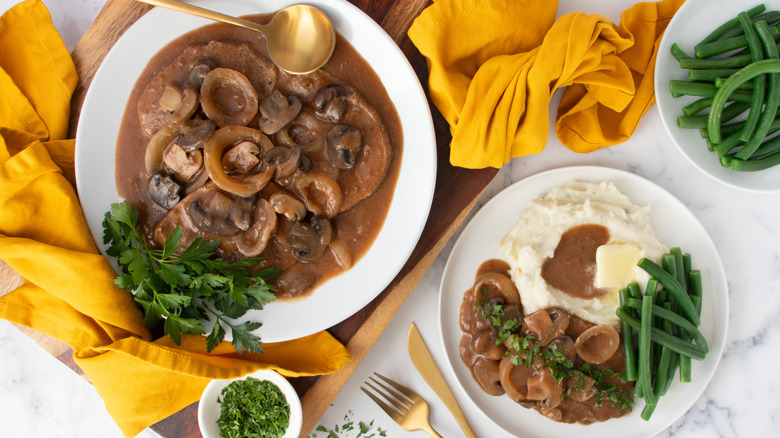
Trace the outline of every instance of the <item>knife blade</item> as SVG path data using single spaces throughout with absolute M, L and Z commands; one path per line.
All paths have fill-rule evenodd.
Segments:
M 450 411 L 468 438 L 477 438 L 451 391 L 438 368 L 423 340 L 415 324 L 413 322 L 409 328 L 407 340 L 409 353 L 413 363 L 424 379 L 434 391 Z

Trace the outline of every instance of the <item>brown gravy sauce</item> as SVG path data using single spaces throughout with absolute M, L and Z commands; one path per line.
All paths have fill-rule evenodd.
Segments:
M 336 48 L 331 60 L 321 69 L 336 79 L 355 88 L 366 102 L 378 113 L 392 148 L 392 155 L 384 178 L 373 193 L 348 210 L 332 218 L 334 233 L 346 245 L 354 263 L 365 254 L 379 233 L 387 214 L 400 169 L 403 143 L 401 123 L 395 108 L 378 76 L 369 65 L 341 35 L 337 35 Z M 188 47 L 205 45 L 212 41 L 243 44 L 262 56 L 266 54 L 264 42 L 254 32 L 223 24 L 215 24 L 195 30 L 173 41 L 153 57 L 138 80 L 127 104 L 118 139 L 116 159 L 116 182 L 119 195 L 140 211 L 139 223 L 149 243 L 155 245 L 153 237 L 154 226 L 169 212 L 152 201 L 147 189 L 148 177 L 145 172 L 144 155 L 149 139 L 142 129 L 136 108 L 146 86 Z M 332 251 L 326 250 L 319 258 L 305 263 L 297 261 L 277 241 L 271 241 L 260 256 L 266 259 L 258 269 L 270 266 L 281 268 L 285 271 L 272 281 L 280 290 L 278 296 L 282 299 L 299 298 L 307 295 L 325 280 L 343 271 Z M 254 15 L 245 18 L 262 23 L 268 21 L 272 15 Z M 224 258 L 228 259 L 236 256 L 225 254 Z
M 486 393 L 497 396 L 505 395 L 522 406 L 533 409 L 556 422 L 589 424 L 627 415 L 632 409 L 614 405 L 588 381 L 580 382 L 578 378 L 568 375 L 559 380 L 555 379 L 543 353 L 551 348 L 562 351 L 575 367 L 581 367 L 585 361 L 576 353 L 574 345 L 578 337 L 593 324 L 557 308 L 542 309 L 526 316 L 522 326 L 513 330 L 509 340 L 497 343 L 502 324 L 522 316 L 522 305 L 506 298 L 517 291 L 504 282 L 503 278 L 509 279 L 510 266 L 502 260 L 492 259 L 484 262 L 478 269 L 473 286 L 464 293 L 459 320 L 462 334 L 459 350 L 462 360 L 469 368 L 475 380 Z M 625 369 L 623 350 L 620 344 L 614 354 L 604 362 L 590 365 L 603 374 L 604 385 L 614 385 L 621 397 L 631 397 L 634 382 L 621 382 L 620 377 Z M 539 344 L 542 354 L 531 355 L 531 368 L 526 366 L 526 353 L 517 350 L 511 340 L 512 336 L 531 338 L 530 345 Z M 534 336 L 532 322 L 539 314 L 551 321 L 549 336 Z M 498 314 L 489 310 L 496 304 L 502 309 Z M 492 317 L 499 314 L 500 324 L 491 321 Z M 516 364 L 512 362 L 512 357 L 519 358 Z
M 587 299 L 604 295 L 608 291 L 593 287 L 596 268 L 596 250 L 599 246 L 608 243 L 610 237 L 609 230 L 602 225 L 586 224 L 573 227 L 564 232 L 555 250 L 554 255 L 543 262 L 541 273 L 542 278 L 554 287 L 574 297 Z

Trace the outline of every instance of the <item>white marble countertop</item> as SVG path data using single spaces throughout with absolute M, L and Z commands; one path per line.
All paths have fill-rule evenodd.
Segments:
M 572 165 L 597 165 L 626 170 L 653 181 L 684 202 L 709 233 L 721 257 L 728 280 L 730 314 L 725 350 L 715 375 L 699 400 L 674 424 L 658 436 L 715 437 L 776 436 L 780 423 L 780 374 L 775 371 L 780 345 L 780 228 L 775 220 L 780 217 L 780 194 L 757 194 L 725 187 L 702 174 L 682 157 L 664 131 L 656 108 L 646 113 L 633 137 L 626 143 L 588 154 L 575 154 L 560 144 L 552 132 L 545 151 L 537 156 L 516 159 L 502 169 L 480 200 L 475 211 L 501 189 L 525 177 L 549 169 Z M 4 320 L 0 325 L 0 437 L 121 437 L 92 386 Z M 464 436 L 451 416 L 413 367 L 406 351 L 406 334 L 410 323 L 415 321 L 438 363 L 446 363 L 436 314 L 439 284 L 444 266 L 453 245 L 450 241 L 319 422 L 326 429 L 340 428 L 348 421 L 372 423 L 372 431 L 385 430 L 388 437 L 425 436 L 423 432 L 407 432 L 400 428 L 358 389 L 374 370 L 396 379 L 418 391 L 432 406 L 432 423 L 444 437 Z M 106 0 L 44 0 L 68 47 L 72 49 Z M 512 436 L 475 411 L 452 374 L 444 374 L 479 437 L 499 438 Z M 602 13 L 616 22 L 631 0 L 589 3 L 585 11 Z M 561 0 L 560 13 L 582 8 L 584 1 Z M 15 4 L 17 0 L 0 0 L 0 14 Z M 340 437 L 357 437 L 357 431 L 340 431 Z M 147 429 L 140 437 L 157 437 L 155 433 Z M 312 436 L 326 438 L 328 433 L 313 431 Z

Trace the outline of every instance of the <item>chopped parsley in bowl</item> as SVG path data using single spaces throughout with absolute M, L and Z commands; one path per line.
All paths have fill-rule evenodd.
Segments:
M 288 381 L 276 372 L 269 370 L 261 370 L 243 377 L 231 380 L 213 380 L 206 387 L 201 398 L 198 411 L 199 424 L 201 432 L 205 438 L 228 438 L 252 436 L 262 438 L 287 438 L 298 437 L 302 426 L 302 412 L 299 397 Z

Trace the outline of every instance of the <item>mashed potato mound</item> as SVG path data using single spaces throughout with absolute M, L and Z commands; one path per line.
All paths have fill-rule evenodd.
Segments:
M 658 262 L 668 250 L 656 237 L 649 216 L 649 207 L 640 207 L 634 204 L 610 182 L 597 183 L 578 181 L 573 181 L 552 190 L 529 203 L 510 232 L 501 240 L 500 247 L 511 267 L 511 275 L 520 293 L 524 311 L 527 314 L 539 309 L 556 306 L 593 323 L 617 325 L 619 321 L 615 314 L 618 303 L 618 288 L 609 288 L 607 293 L 595 298 L 585 299 L 572 296 L 550 285 L 541 276 L 543 262 L 552 256 L 563 234 L 573 227 L 589 224 L 601 225 L 607 228 L 610 235 L 608 244 L 632 244 L 640 249 L 639 257 L 645 257 Z M 632 281 L 636 281 L 644 288 L 649 277 L 641 268 L 635 267 Z

